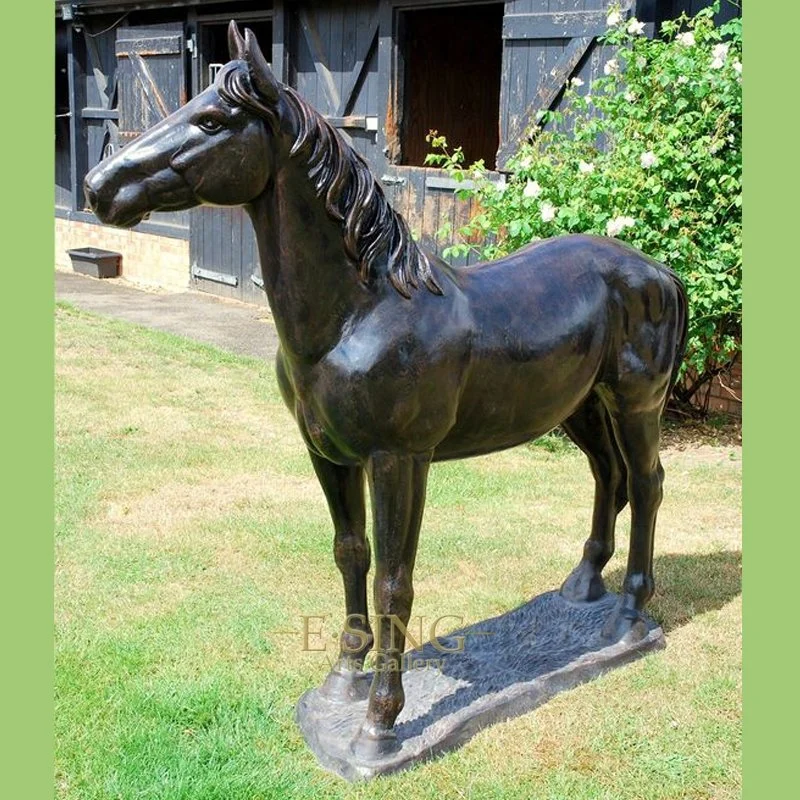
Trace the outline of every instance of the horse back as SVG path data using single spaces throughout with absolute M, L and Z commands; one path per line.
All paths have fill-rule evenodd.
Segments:
M 615 354 L 628 344 L 660 343 L 670 352 L 665 369 L 672 370 L 675 353 L 685 332 L 686 296 L 681 282 L 671 270 L 630 245 L 611 238 L 588 235 L 569 235 L 537 242 L 502 259 L 463 270 L 462 284 L 475 314 L 478 341 L 485 335 L 487 346 L 496 347 L 500 336 L 512 353 L 516 350 L 534 359 L 555 355 L 605 356 L 609 362 L 604 367 L 613 371 Z M 602 338 L 602 354 L 592 345 Z

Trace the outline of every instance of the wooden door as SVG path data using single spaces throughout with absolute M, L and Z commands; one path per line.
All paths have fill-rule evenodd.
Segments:
M 122 147 L 186 103 L 185 43 L 183 23 L 164 24 L 121 28 L 117 30 L 116 42 L 119 127 L 118 135 Z M 152 221 L 188 228 L 188 211 L 155 213 Z
M 385 157 L 377 172 L 391 205 L 404 216 L 415 239 L 430 251 L 439 252 L 456 238 L 455 232 L 466 223 L 473 210 L 473 202 L 455 197 L 458 184 L 440 169 L 425 165 L 425 157 L 432 149 L 426 137 L 431 129 L 446 137 L 451 148 L 461 147 L 468 161 L 480 159 L 492 169 L 498 144 L 498 116 L 502 46 L 501 31 L 505 5 L 501 2 L 470 3 L 456 2 L 416 2 L 404 0 L 382 0 L 380 38 L 381 108 L 386 110 L 381 122 L 380 148 Z M 466 258 L 448 258 L 454 266 L 476 260 L 475 253 Z
M 201 206 L 190 211 L 190 285 L 197 290 L 259 304 L 266 304 L 266 299 L 261 285 L 260 266 L 254 232 L 248 215 L 242 207 L 219 207 Z M 212 84 L 218 68 L 228 61 L 227 26 L 231 16 L 235 17 L 241 30 L 247 27 L 253 29 L 262 50 L 268 58 L 272 47 L 272 29 L 271 16 L 267 11 L 248 15 L 201 15 L 197 17 L 197 30 L 192 49 L 193 85 L 197 94 Z
M 184 62 L 185 47 L 182 22 L 152 26 L 138 26 L 134 28 L 119 28 L 117 32 L 116 49 L 120 88 L 119 114 L 120 122 L 119 136 L 124 145 L 183 105 L 187 101 Z
M 631 0 L 507 0 L 503 24 L 503 55 L 500 112 L 500 144 L 497 157 L 497 168 L 502 170 L 510 157 L 516 151 L 527 131 L 536 124 L 540 113 L 558 106 L 567 82 L 575 76 L 584 81 L 582 91 L 587 91 L 593 79 L 601 75 L 603 66 L 612 56 L 611 48 L 599 46 L 596 39 L 607 30 L 606 19 L 611 6 L 618 6 L 623 14 L 628 14 L 633 4 Z
M 317 0 L 305 0 L 300 3 L 287 5 L 283 22 L 285 28 L 277 34 L 286 39 L 283 79 L 345 135 L 350 143 L 375 169 L 377 164 L 378 100 L 378 49 L 379 17 L 377 0 L 363 0 L 356 2 Z

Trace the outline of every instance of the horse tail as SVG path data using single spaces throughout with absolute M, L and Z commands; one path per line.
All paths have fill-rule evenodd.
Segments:
M 684 283 L 678 275 L 671 269 L 667 268 L 667 271 L 677 291 L 678 305 L 678 324 L 680 328 L 680 332 L 677 343 L 673 368 L 668 396 L 672 391 L 677 382 L 678 376 L 685 354 L 688 335 L 689 309 L 689 305 L 688 298 Z

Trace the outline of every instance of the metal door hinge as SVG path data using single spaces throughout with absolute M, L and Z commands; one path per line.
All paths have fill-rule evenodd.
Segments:
M 217 272 L 201 268 L 194 262 L 191 267 L 191 273 L 192 277 L 215 282 L 235 287 L 238 286 L 238 276 Z

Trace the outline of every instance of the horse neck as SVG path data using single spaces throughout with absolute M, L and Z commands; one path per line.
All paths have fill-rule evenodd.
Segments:
M 328 215 L 323 198 L 318 197 L 304 167 L 293 159 L 288 159 L 276 173 L 273 186 L 258 198 L 248 209 L 254 225 L 265 289 L 283 349 L 291 357 L 302 362 L 315 362 L 331 349 L 341 337 L 343 327 L 359 308 L 372 301 L 371 294 L 359 281 L 357 269 L 345 255 L 341 224 Z

